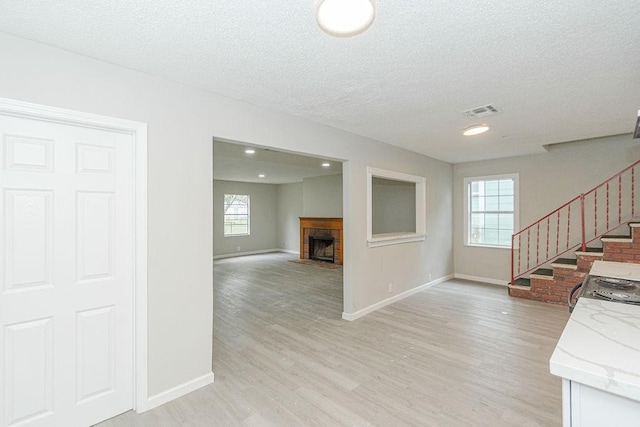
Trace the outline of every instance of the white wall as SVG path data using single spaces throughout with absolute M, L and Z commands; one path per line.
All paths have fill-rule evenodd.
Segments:
M 342 199 L 343 187 L 342 174 L 323 176 L 303 179 L 303 216 L 308 217 L 343 217 L 343 208 Z
M 268 250 L 277 248 L 276 229 L 277 185 L 269 184 L 250 183 L 214 180 L 213 185 L 213 240 L 214 256 L 229 254 L 240 252 L 250 252 Z M 224 194 L 241 194 L 250 196 L 250 236 L 224 236 Z
M 299 183 L 283 184 L 277 186 L 276 236 L 278 249 L 295 252 L 299 252 L 299 217 L 303 216 L 303 191 L 303 185 L 300 181 Z
M 174 83 L 155 77 L 0 33 L 0 94 L 4 97 L 148 123 L 148 365 L 149 395 L 156 395 L 205 375 L 211 371 L 212 335 L 212 192 L 212 136 L 322 157 L 345 160 L 343 196 L 345 228 L 344 311 L 353 313 L 400 292 L 414 288 L 427 282 L 429 273 L 434 279 L 453 273 L 452 240 L 452 165 L 349 133 Z M 371 249 L 366 245 L 366 171 L 367 165 L 427 177 L 427 224 L 429 235 L 425 241 Z M 388 281 L 394 282 L 394 293 L 387 293 Z
M 632 139 L 630 134 L 578 142 L 551 145 L 548 153 L 542 154 L 459 164 L 454 165 L 454 241 L 455 273 L 460 274 L 497 280 L 506 284 L 510 279 L 510 250 L 464 246 L 463 241 L 464 217 L 463 204 L 464 190 L 463 179 L 469 177 L 519 172 L 520 200 L 520 230 L 581 193 L 587 191 L 640 158 L 640 142 Z

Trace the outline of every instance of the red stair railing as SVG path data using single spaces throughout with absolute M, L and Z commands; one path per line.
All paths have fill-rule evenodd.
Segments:
M 556 258 L 572 250 L 579 248 L 584 252 L 588 244 L 603 235 L 636 218 L 635 182 L 636 178 L 635 170 L 640 164 L 639 160 L 587 192 L 577 196 L 525 228 L 512 235 L 511 262 L 511 285 L 517 279 Z

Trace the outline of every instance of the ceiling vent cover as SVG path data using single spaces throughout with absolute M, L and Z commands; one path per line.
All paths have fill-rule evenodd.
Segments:
M 486 105 L 477 107 L 464 112 L 465 115 L 472 118 L 480 118 L 485 117 L 491 115 L 497 114 L 500 112 L 495 106 L 491 105 Z

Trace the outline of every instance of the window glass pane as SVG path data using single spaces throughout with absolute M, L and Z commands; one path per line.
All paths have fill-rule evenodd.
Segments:
M 472 196 L 471 201 L 471 209 L 472 211 L 476 211 L 480 210 L 480 198 L 477 196 Z
M 499 198 L 499 210 L 502 211 L 513 211 L 513 197 L 512 195 L 506 196 L 501 195 Z
M 505 246 L 510 246 L 512 242 L 511 240 L 512 236 L 513 233 L 511 231 L 503 230 L 499 230 L 499 240 L 498 244 Z
M 472 214 L 471 217 L 471 227 L 474 228 L 480 228 L 484 227 L 484 214 Z
M 240 221 L 231 221 L 225 222 L 225 234 L 246 234 L 248 231 L 248 225 L 246 221 L 238 220 Z
M 481 228 L 472 228 L 469 242 L 475 244 L 479 244 L 483 243 L 484 237 L 483 232 L 484 234 L 484 230 Z
M 242 215 L 247 215 L 248 213 L 248 206 L 244 205 L 236 206 L 238 205 L 233 205 L 229 213 L 233 213 L 235 215 L 241 214 Z
M 514 181 L 510 179 L 506 180 L 500 180 L 499 183 L 499 187 L 500 195 L 513 195 L 514 193 Z
M 245 225 L 248 223 L 248 219 L 246 216 L 236 215 L 230 215 L 226 217 L 227 222 L 237 225 Z
M 499 222 L 498 221 L 499 217 L 498 214 L 486 214 L 485 217 L 485 227 L 487 228 L 491 228 L 495 229 L 499 228 L 498 226 Z
M 499 209 L 499 197 L 497 196 L 489 196 L 485 198 L 485 210 L 488 211 L 498 211 Z
M 484 233 L 484 241 L 483 243 L 492 245 L 496 245 L 500 243 L 498 239 L 499 237 L 498 230 L 494 229 L 489 229 L 485 228 Z
M 511 232 L 513 232 L 514 225 L 513 214 L 500 214 L 499 217 L 499 228 L 503 230 L 508 230 Z
M 233 227 L 233 234 L 248 234 L 248 229 L 247 225 L 238 224 Z
M 499 181 L 495 180 L 491 181 L 485 181 L 485 193 L 487 196 L 498 195 L 499 193 Z
M 475 181 L 471 183 L 471 194 L 473 195 L 477 195 L 481 193 L 481 188 L 483 188 L 483 182 L 479 181 Z

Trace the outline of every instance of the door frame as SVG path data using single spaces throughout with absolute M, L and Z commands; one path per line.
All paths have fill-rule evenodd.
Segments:
M 134 219 L 133 296 L 133 378 L 133 396 L 132 408 L 139 413 L 149 409 L 148 398 L 147 357 L 147 218 L 147 124 L 128 120 L 75 111 L 5 98 L 0 98 L 0 115 L 4 115 L 95 129 L 124 133 L 132 136 L 133 143 L 134 191 L 133 201 Z

